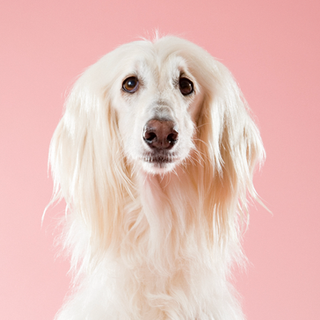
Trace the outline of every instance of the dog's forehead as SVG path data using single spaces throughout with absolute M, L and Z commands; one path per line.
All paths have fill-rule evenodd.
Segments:
M 156 53 L 152 55 L 146 55 L 132 61 L 132 71 L 143 76 L 155 76 L 158 78 L 174 78 L 179 77 L 180 74 L 188 72 L 188 66 L 187 61 L 183 57 L 178 54 L 174 53 L 164 57 L 160 53 Z

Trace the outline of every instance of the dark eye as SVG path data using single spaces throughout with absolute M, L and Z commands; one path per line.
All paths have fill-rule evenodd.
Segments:
M 179 80 L 179 84 L 180 92 L 185 96 L 190 94 L 194 91 L 193 84 L 189 79 L 185 78 L 180 78 Z
M 124 81 L 122 85 L 122 89 L 127 92 L 129 93 L 133 93 L 136 92 L 139 86 L 139 81 L 136 77 L 132 76 L 133 77 L 130 77 L 125 80 Z

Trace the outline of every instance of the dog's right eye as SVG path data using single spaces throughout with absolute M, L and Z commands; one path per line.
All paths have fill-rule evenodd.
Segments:
M 125 80 L 124 81 L 122 85 L 122 89 L 127 92 L 129 93 L 133 93 L 136 92 L 139 86 L 139 79 L 138 81 L 137 77 L 131 76 L 133 77 L 130 77 Z

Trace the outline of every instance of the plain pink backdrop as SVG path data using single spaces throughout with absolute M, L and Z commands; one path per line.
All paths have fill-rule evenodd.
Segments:
M 229 67 L 235 76 L 257 119 L 267 152 L 267 160 L 261 172 L 255 176 L 256 188 L 273 214 L 269 213 L 260 206 L 252 207 L 250 227 L 245 236 L 244 247 L 251 263 L 246 274 L 238 275 L 236 285 L 243 297 L 243 306 L 249 320 L 319 319 L 320 315 L 320 211 L 319 207 L 320 189 L 320 152 L 319 148 L 320 124 L 320 1 L 240 0 L 236 1 L 174 0 L 152 1 L 144 0 L 90 1 L 62 0 L 58 1 L 8 0 L 0 3 L 0 178 L 0 258 L 0 319 L 20 320 L 36 320 L 51 319 L 61 305 L 70 280 L 66 274 L 69 263 L 56 256 L 57 251 L 53 246 L 53 233 L 57 217 L 63 211 L 61 206 L 50 208 L 41 229 L 41 215 L 50 198 L 52 187 L 51 178 L 47 176 L 47 156 L 50 139 L 61 116 L 65 95 L 79 73 L 103 55 L 121 44 L 152 33 L 157 27 L 162 34 L 180 35 L 203 47 Z

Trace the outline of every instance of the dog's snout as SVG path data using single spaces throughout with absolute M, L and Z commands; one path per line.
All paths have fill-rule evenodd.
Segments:
M 144 126 L 143 138 L 150 148 L 155 149 L 161 150 L 166 149 L 171 149 L 175 145 L 178 140 L 178 130 L 177 126 L 173 121 L 169 120 L 163 120 L 153 119 L 148 121 L 145 127 Z

